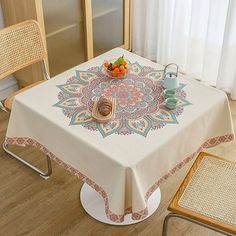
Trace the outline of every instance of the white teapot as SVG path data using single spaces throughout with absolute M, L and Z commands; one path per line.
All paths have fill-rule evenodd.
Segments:
M 169 90 L 173 90 L 179 87 L 178 72 L 178 65 L 174 63 L 171 63 L 165 66 L 163 75 L 164 81 L 163 85 L 164 87 L 165 88 Z M 167 72 L 168 67 L 171 67 L 169 66 L 174 66 L 176 67 L 176 71 L 174 73 L 173 71 Z

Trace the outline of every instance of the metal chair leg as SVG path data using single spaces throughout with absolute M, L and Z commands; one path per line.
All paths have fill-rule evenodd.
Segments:
M 163 225 L 162 236 L 167 236 L 168 222 L 171 217 L 172 217 L 172 213 L 170 213 L 165 217 Z
M 0 100 L 0 109 L 6 112 L 8 111 L 6 109 Z
M 225 235 L 228 236 L 234 236 L 234 234 L 231 234 L 222 230 L 206 224 L 195 220 L 185 216 L 175 213 L 170 213 L 165 217 L 164 221 L 163 226 L 162 236 L 167 236 L 167 234 L 168 222 L 170 218 L 174 218 L 174 217 L 183 219 L 196 224 L 212 230 Z
M 51 161 L 49 156 L 47 156 L 47 171 L 46 173 L 42 171 L 25 160 L 23 159 L 19 156 L 11 151 L 7 148 L 8 145 L 4 143 L 3 146 L 4 151 L 6 152 L 16 159 L 30 168 L 39 174 L 42 178 L 46 179 L 50 178 L 49 177 L 52 173 Z

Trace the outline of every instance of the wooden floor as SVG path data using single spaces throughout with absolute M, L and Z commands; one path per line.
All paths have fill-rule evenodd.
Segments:
M 162 198 L 160 206 L 153 216 L 138 224 L 122 227 L 105 225 L 96 221 L 86 214 L 80 203 L 79 194 L 82 182 L 55 163 L 53 163 L 53 173 L 50 179 L 44 180 L 20 163 L 13 159 L 0 148 L 0 236 L 37 235 L 43 236 L 60 235 L 85 236 L 160 236 L 162 231 L 162 225 L 164 217 L 168 212 L 166 209 L 169 202 L 192 163 L 188 164 L 187 166 L 170 178 L 161 186 Z M 178 236 L 182 235 L 199 236 L 216 236 L 221 235 L 211 231 L 181 220 L 177 219 L 171 221 L 169 233 L 169 236 Z M 236 160 L 236 145 L 234 141 L 208 150 L 210 152 L 232 160 Z M 45 157 L 36 150 L 15 148 L 22 155 L 27 156 L 27 160 L 34 161 L 39 166 L 44 166 Z M 8 115 L 0 110 L 0 144 L 4 140 L 8 119 Z M 236 127 L 236 102 L 231 102 L 232 113 L 235 127 Z

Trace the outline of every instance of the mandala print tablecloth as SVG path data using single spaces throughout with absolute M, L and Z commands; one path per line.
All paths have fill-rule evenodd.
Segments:
M 63 113 L 70 118 L 70 125 L 81 125 L 90 130 L 96 130 L 100 132 L 103 137 L 116 133 L 125 135 L 134 134 L 138 134 L 146 137 L 150 130 L 155 130 L 169 124 L 178 124 L 177 116 L 181 114 L 186 106 L 190 104 L 186 99 L 186 94 L 183 89 L 186 84 L 180 84 L 180 86 L 176 91 L 176 98 L 178 99 L 177 108 L 173 110 L 166 109 L 164 105 L 164 89 L 162 85 L 162 71 L 149 67 L 143 67 L 137 62 L 131 65 L 131 73 L 124 79 L 110 79 L 103 71 L 101 67 L 97 67 L 91 68 L 87 71 L 76 71 L 76 76 L 68 79 L 67 83 L 57 86 L 61 90 L 58 96 L 59 102 L 54 105 L 63 109 Z M 115 97 L 117 101 L 116 116 L 114 120 L 105 124 L 101 124 L 94 121 L 91 116 L 94 99 L 102 96 L 109 97 Z
M 181 85 L 177 92 L 178 104 L 177 109 L 172 111 L 163 107 L 163 90 L 160 80 L 162 66 L 121 49 L 117 48 L 66 72 L 50 80 L 16 96 L 10 118 L 5 142 L 9 144 L 30 145 L 38 148 L 58 163 L 99 192 L 104 199 L 106 215 L 112 220 L 118 222 L 122 221 L 125 214 L 132 213 L 133 219 L 140 219 L 147 215 L 146 201 L 155 189 L 166 179 L 173 174 L 204 148 L 232 140 L 234 136 L 230 112 L 227 97 L 223 92 L 207 86 L 188 78 L 180 78 Z M 118 105 L 115 120 L 110 123 L 102 125 L 96 123 L 91 119 L 90 114 L 94 98 L 103 94 L 117 97 Z M 133 74 L 122 80 L 110 80 L 103 75 L 99 67 L 105 59 L 116 58 L 123 54 L 133 65 Z

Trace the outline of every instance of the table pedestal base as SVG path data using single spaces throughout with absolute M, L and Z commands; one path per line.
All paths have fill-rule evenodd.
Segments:
M 83 184 L 80 194 L 80 199 L 83 207 L 88 214 L 92 217 L 101 222 L 112 225 L 129 225 L 141 222 L 149 217 L 155 212 L 158 207 L 160 203 L 161 197 L 161 193 L 159 188 L 150 196 L 147 204 L 148 208 L 149 215 L 145 218 L 140 220 L 134 220 L 131 218 L 131 214 L 127 214 L 124 219 L 125 220 L 121 223 L 117 223 L 112 221 L 108 219 L 105 213 L 105 206 L 103 198 L 92 188 L 88 185 L 87 184 Z

